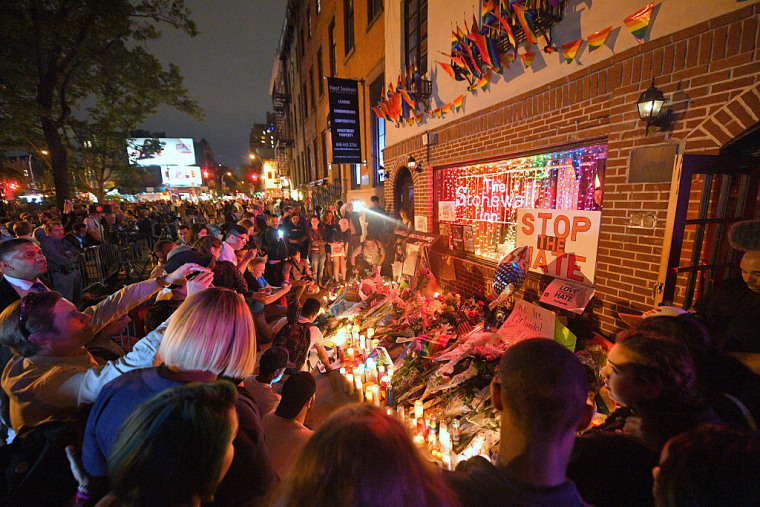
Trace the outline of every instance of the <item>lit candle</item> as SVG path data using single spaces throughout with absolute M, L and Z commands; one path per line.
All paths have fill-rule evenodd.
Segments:
M 380 342 L 380 340 L 375 338 L 371 340 L 371 348 L 374 349 L 378 347 Z
M 379 365 L 378 368 L 378 375 L 381 379 L 382 378 L 385 376 L 385 366 L 381 365 Z
M 352 362 L 353 360 L 354 362 L 354 349 L 353 347 L 349 347 L 347 350 L 348 360 Z
M 414 443 L 418 446 L 421 447 L 423 446 L 425 441 L 423 436 L 418 434 L 419 435 L 415 435 L 413 438 Z
M 421 400 L 417 400 L 414 404 L 414 411 L 415 419 L 420 420 L 423 416 L 423 403 Z
M 358 394 L 358 402 L 362 402 L 364 397 L 363 394 L 363 390 L 362 383 L 361 379 L 357 378 L 355 380 L 355 387 Z
M 365 392 L 365 398 L 367 403 L 371 403 L 374 404 L 373 394 L 373 390 L 367 386 L 368 387 Z
M 403 406 L 399 406 L 397 409 L 397 413 L 399 417 L 399 418 L 403 423 L 405 420 L 405 411 Z
M 371 381 L 375 383 L 378 383 L 378 372 L 377 368 L 373 367 L 372 367 L 370 371 Z
M 354 375 L 351 373 L 347 373 L 346 376 L 346 380 L 348 384 L 348 393 L 350 394 L 354 394 L 355 390 L 354 383 Z
M 375 329 L 373 328 L 368 328 L 367 331 L 367 338 L 372 339 L 375 333 Z
M 364 375 L 365 369 L 364 364 L 360 364 L 356 367 L 355 374 L 356 375 L 358 379 L 359 378 L 364 382 L 366 382 L 366 379 Z
M 371 387 L 371 391 L 373 400 L 373 404 L 376 406 L 380 406 L 379 385 L 375 384 L 374 383 Z
M 366 339 L 364 335 L 360 335 L 359 338 L 359 348 L 363 350 L 366 348 Z

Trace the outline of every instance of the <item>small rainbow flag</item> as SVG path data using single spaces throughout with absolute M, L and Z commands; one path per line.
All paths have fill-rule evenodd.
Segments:
M 475 80 L 472 84 L 467 87 L 467 90 L 472 93 L 474 94 L 476 91 L 478 86 L 478 82 L 476 81 Z
M 433 111 L 434 115 L 438 118 L 441 118 L 442 116 L 442 108 L 438 108 Z
M 521 55 L 521 58 L 525 68 L 526 69 L 530 68 L 531 65 L 535 56 L 535 52 L 528 52 L 530 53 L 525 53 Z
M 452 79 L 457 80 L 457 75 L 454 69 L 451 65 L 445 63 L 439 62 L 437 62 L 443 69 Z
M 512 5 L 514 12 L 525 34 L 527 40 L 532 43 L 537 43 L 537 38 L 533 21 L 533 17 L 526 7 L 519 3 L 516 3 Z
M 647 31 L 649 24 L 652 11 L 655 4 L 653 1 L 643 8 L 626 18 L 624 22 L 631 33 L 637 40 L 638 43 L 642 43 Z
M 606 28 L 588 36 L 589 52 L 592 52 L 601 47 L 606 41 L 612 29 L 611 25 L 610 27 Z
M 459 112 L 463 106 L 464 99 L 465 95 L 463 94 L 454 99 L 453 102 L 453 106 L 455 110 L 455 112 Z
M 492 73 L 488 72 L 478 81 L 478 86 L 484 91 L 487 89 L 491 79 L 491 74 Z
M 451 102 L 446 104 L 442 107 L 442 114 L 444 115 L 450 112 L 451 112 L 452 107 L 452 103 Z
M 424 113 L 425 112 L 415 115 L 415 120 L 418 125 L 422 124 L 422 123 L 424 119 Z
M 572 62 L 577 54 L 583 39 L 578 40 L 567 43 L 561 45 L 562 52 L 565 59 L 568 64 Z

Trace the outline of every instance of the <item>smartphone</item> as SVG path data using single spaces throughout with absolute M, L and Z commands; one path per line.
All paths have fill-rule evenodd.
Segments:
M 278 234 L 279 238 L 283 238 L 284 235 L 282 230 L 278 230 Z

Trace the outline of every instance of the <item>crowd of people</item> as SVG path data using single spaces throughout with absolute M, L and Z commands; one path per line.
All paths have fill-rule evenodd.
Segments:
M 329 376 L 331 367 L 321 330 L 313 323 L 323 307 L 317 293 L 352 281 L 394 276 L 394 231 L 412 227 L 407 210 L 391 221 L 375 198 L 366 211 L 341 202 L 307 212 L 300 204 L 251 202 L 96 207 L 69 207 L 61 217 L 46 209 L 38 215 L 35 229 L 28 215 L 2 231 L 0 297 L 1 419 L 5 429 L 0 458 L 6 476 L 0 485 L 0 502 L 9 505 L 254 505 L 701 505 L 760 505 L 760 436 L 760 378 L 742 362 L 727 353 L 704 309 L 697 315 L 668 307 L 643 314 L 617 335 L 603 372 L 608 395 L 618 406 L 600 426 L 592 424 L 595 407 L 587 373 L 577 356 L 555 341 L 535 337 L 512 346 L 503 354 L 490 387 L 490 402 L 500 418 L 498 453 L 493 457 L 475 456 L 446 472 L 424 458 L 400 419 L 371 404 L 349 405 L 333 413 L 315 429 L 304 424 L 317 394 L 318 363 Z M 97 302 L 69 289 L 63 268 L 79 261 L 86 246 L 131 241 L 138 235 L 149 238 L 156 264 L 147 279 L 126 286 Z M 760 292 L 760 248 L 746 252 L 742 265 L 744 287 L 755 296 Z M 130 343 L 116 342 L 129 318 L 139 319 L 143 333 Z M 697 309 L 717 304 L 708 297 Z M 721 326 L 739 325 L 730 317 Z

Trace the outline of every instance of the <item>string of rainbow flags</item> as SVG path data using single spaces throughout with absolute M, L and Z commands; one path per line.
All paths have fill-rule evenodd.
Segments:
M 480 27 L 474 14 L 472 28 L 468 29 L 466 23 L 464 30 L 457 25 L 456 31 L 452 30 L 452 54 L 441 53 L 451 59 L 451 64 L 437 62 L 453 80 L 468 82 L 467 91 L 474 94 L 479 89 L 487 92 L 494 72 L 502 73 L 504 67 L 510 68 L 510 64 L 515 62 L 518 56 L 518 47 L 514 35 L 518 23 L 526 37 L 526 49 L 519 56 L 525 69 L 531 68 L 536 52 L 531 50 L 531 44 L 538 44 L 538 37 L 533 19 L 534 11 L 513 0 L 501 0 L 497 6 L 494 0 L 484 0 Z M 377 116 L 401 126 L 420 124 L 425 120 L 426 115 L 431 118 L 442 118 L 453 111 L 458 114 L 464 106 L 466 93 L 461 94 L 446 104 L 433 110 L 425 109 L 422 101 L 417 98 L 414 90 L 420 90 L 421 76 L 417 63 L 413 63 L 397 80 L 396 86 L 389 84 L 386 95 L 372 109 Z M 614 27 L 610 26 L 583 38 L 560 45 L 565 62 L 569 64 L 574 61 L 584 41 L 588 43 L 590 53 L 600 49 L 606 42 Z M 649 26 L 652 12 L 656 2 L 652 2 L 625 18 L 623 22 L 638 43 L 643 43 Z M 502 55 L 497 48 L 498 34 L 506 32 L 513 50 Z M 536 0 L 546 2 L 559 9 L 566 0 Z M 543 50 L 549 54 L 557 50 L 548 40 Z

